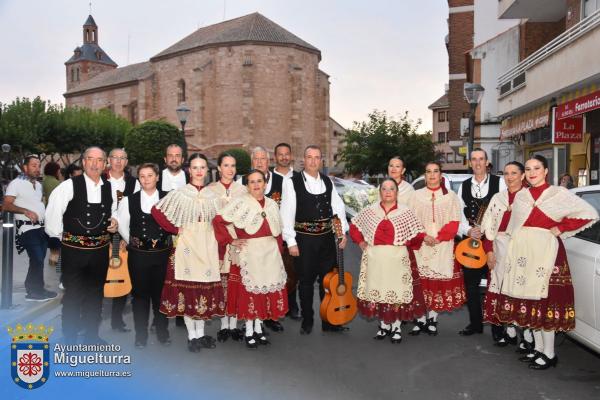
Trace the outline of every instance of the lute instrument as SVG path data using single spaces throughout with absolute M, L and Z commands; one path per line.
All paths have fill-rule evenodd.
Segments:
M 462 265 L 471 269 L 479 269 L 486 265 L 487 261 L 487 255 L 483 247 L 482 241 L 479 239 L 474 239 L 469 237 L 463 240 L 456 246 L 455 253 L 456 260 Z M 479 210 L 476 220 L 470 222 L 475 226 L 479 226 L 486 209 L 488 205 L 482 205 Z
M 121 238 L 118 232 L 113 235 L 109 250 L 110 256 L 109 265 L 104 287 L 104 297 L 112 298 L 125 296 L 131 292 L 132 286 L 127 263 L 128 255 L 126 249 L 121 248 Z M 123 198 L 123 192 L 117 190 L 117 203 Z
M 334 215 L 333 221 L 333 225 L 336 238 L 336 243 L 338 266 L 324 276 L 323 283 L 325 294 L 320 307 L 320 315 L 322 320 L 332 325 L 340 326 L 348 323 L 353 320 L 357 312 L 357 301 L 352 292 L 352 275 L 344 270 L 344 261 L 343 250 L 339 248 L 339 244 L 344 236 L 340 218 Z

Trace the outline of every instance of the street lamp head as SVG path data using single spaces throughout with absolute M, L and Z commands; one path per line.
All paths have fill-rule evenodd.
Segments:
M 185 125 L 187 121 L 188 116 L 191 111 L 192 110 L 188 107 L 187 107 L 185 103 L 181 103 L 177 109 L 176 110 L 177 115 L 179 120 L 182 125 Z
M 475 83 L 464 83 L 464 94 L 465 98 L 469 104 L 475 106 L 480 103 L 482 97 L 484 92 L 484 87 L 479 84 Z
M 8 144 L 2 144 L 1 149 L 2 147 L 2 152 L 7 153 L 9 153 L 11 149 L 11 146 Z

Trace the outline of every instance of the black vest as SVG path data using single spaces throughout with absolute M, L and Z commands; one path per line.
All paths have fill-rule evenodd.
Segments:
M 472 184 L 472 177 L 464 181 L 462 185 L 462 191 L 461 196 L 465 205 L 463 212 L 469 223 L 471 226 L 477 222 L 477 218 L 480 211 L 481 207 L 487 207 L 493 195 L 499 192 L 500 182 L 500 177 L 493 175 L 488 176 L 489 181 L 488 192 L 486 196 L 480 199 L 475 198 L 473 197 L 471 188 Z
M 282 192 L 283 177 L 280 175 L 270 171 L 269 176 L 270 181 L 271 179 L 271 187 L 269 192 L 265 193 L 265 196 L 271 198 L 274 193 L 279 193 L 280 196 Z M 242 183 L 245 187 L 248 181 L 247 179 L 247 175 L 242 176 Z
M 125 186 L 123 194 L 124 196 L 128 196 L 133 194 L 134 193 L 137 180 L 135 177 L 128 175 L 124 176 L 125 182 Z
M 87 197 L 86 181 L 83 174 L 72 178 L 73 190 L 73 198 L 68 204 L 65 212 L 63 215 L 63 231 L 74 235 L 91 236 L 99 236 L 107 233 L 106 229 L 110 223 L 112 201 L 111 185 L 105 179 L 101 188 L 101 203 L 89 203 Z
M 158 250 L 170 247 L 170 234 L 161 228 L 151 215 L 143 212 L 141 208 L 141 190 L 127 197 L 129 198 L 128 202 L 130 217 L 130 244 L 132 247 L 144 250 Z M 168 193 L 159 191 L 159 198 L 162 198 Z
M 165 191 L 163 188 L 163 184 L 162 175 L 164 170 L 163 170 L 159 172 L 159 181 L 157 185 L 157 189 L 162 192 L 166 192 Z M 189 183 L 190 179 L 189 174 L 188 172 L 184 170 L 185 180 L 186 184 Z
M 305 178 L 303 173 L 299 173 L 291 178 L 294 188 L 296 196 L 296 209 L 295 222 L 312 222 L 326 219 L 330 219 L 334 216 L 331 204 L 333 185 L 331 179 L 319 172 L 320 177 L 324 183 L 326 188 L 325 192 L 321 194 L 315 195 L 308 192 L 305 186 Z

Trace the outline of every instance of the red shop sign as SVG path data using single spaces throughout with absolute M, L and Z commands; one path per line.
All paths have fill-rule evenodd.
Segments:
M 565 103 L 556 107 L 556 119 L 559 120 L 588 112 L 600 108 L 600 90 L 587 95 L 580 97 L 574 100 Z
M 583 140 L 583 115 L 577 115 L 573 117 L 561 119 L 557 119 L 558 108 L 556 108 L 553 120 L 552 129 L 552 143 L 581 143 Z

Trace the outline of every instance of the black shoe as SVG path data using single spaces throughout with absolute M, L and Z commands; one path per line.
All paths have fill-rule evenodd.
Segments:
M 135 341 L 135 347 L 139 349 L 142 349 L 146 347 L 147 345 L 147 340 L 143 340 L 137 339 Z
M 202 337 L 198 339 L 197 338 L 199 345 L 203 348 L 212 349 L 216 347 L 216 341 L 213 337 L 206 335 Z
M 383 340 L 388 336 L 390 336 L 392 332 L 391 329 L 386 329 L 381 327 L 381 324 L 373 339 L 378 340 Z
M 525 354 L 532 353 L 534 348 L 534 342 L 529 342 L 524 339 L 520 341 L 518 346 L 516 352 L 520 354 Z
M 222 329 L 217 332 L 217 338 L 218 342 L 224 342 L 228 340 L 230 335 L 230 330 L 228 329 Z
M 401 333 L 399 330 L 395 330 L 391 332 L 391 343 L 393 344 L 397 344 L 401 343 L 402 339 Z
M 517 345 L 518 340 L 517 336 L 511 338 L 507 333 L 504 337 L 504 338 L 509 345 Z
M 470 325 L 469 325 L 462 330 L 458 332 L 459 335 L 464 336 L 470 336 L 476 333 L 481 334 L 483 333 L 483 327 L 475 328 L 474 328 Z
M 116 327 L 112 327 L 112 330 L 117 332 L 126 333 L 131 331 L 132 330 L 128 328 L 124 325 Z
M 409 332 L 409 335 L 413 336 L 417 336 L 425 329 L 426 325 L 426 323 L 421 322 L 417 320 L 414 320 L 414 325 L 413 329 Z
M 534 352 L 529 353 L 524 356 L 520 357 L 518 360 L 521 362 L 525 362 L 530 363 L 532 362 L 541 355 L 542 355 L 542 353 L 537 351 L 532 351 Z
M 339 333 L 350 330 L 349 329 L 349 328 L 345 326 L 341 325 L 340 326 L 332 325 L 328 323 L 323 323 L 322 326 L 322 331 L 325 332 L 332 332 Z
M 52 299 L 57 297 L 57 293 L 53 291 L 50 291 L 45 289 L 44 288 L 43 293 L 47 298 Z
M 286 317 L 288 317 L 293 320 L 298 321 L 302 319 L 302 318 L 299 312 L 297 311 L 288 311 L 288 313 L 286 313 Z
M 304 325 L 304 323 L 301 327 L 300 332 L 301 335 L 307 335 L 311 334 L 313 327 L 313 325 Z
M 556 355 L 551 359 L 548 358 L 545 354 L 541 353 L 540 353 L 538 357 L 537 357 L 529 364 L 529 368 L 531 369 L 538 370 L 545 370 L 551 367 L 556 367 L 558 360 L 558 359 Z M 539 364 L 534 360 L 538 360 L 539 359 L 543 360 L 546 364 Z
M 187 342 L 187 347 L 189 352 L 196 353 L 200 351 L 201 347 L 198 343 L 198 339 L 193 339 L 189 340 L 189 338 Z
M 42 293 L 28 293 L 25 297 L 26 301 L 28 301 L 43 302 L 48 301 L 56 297 L 56 294 L 52 297 L 47 296 L 44 292 L 40 292 Z
M 502 348 L 508 346 L 509 343 L 505 337 L 501 337 L 499 340 L 494 343 L 494 346 Z
M 263 321 L 264 326 L 268 327 L 270 329 L 275 332 L 282 332 L 284 331 L 284 327 L 283 326 L 279 321 L 271 320 L 267 320 Z
M 159 338 L 158 336 L 158 341 L 161 345 L 166 346 L 170 346 L 172 342 L 169 336 L 160 336 Z
M 246 347 L 249 349 L 257 349 L 258 347 L 258 343 L 254 336 L 244 336 L 245 341 L 246 343 Z
M 438 334 L 437 325 L 437 321 L 434 321 L 433 318 L 429 318 L 428 320 L 427 318 L 427 323 L 425 327 L 426 328 L 425 330 L 428 335 L 433 336 L 437 336 Z
M 229 329 L 229 335 L 233 341 L 235 341 L 240 342 L 244 340 L 244 336 L 243 332 L 239 329 L 237 328 L 233 328 L 235 329 Z
M 259 345 L 268 345 L 272 344 L 270 342 L 263 333 L 259 333 L 255 332 L 253 336 Z

